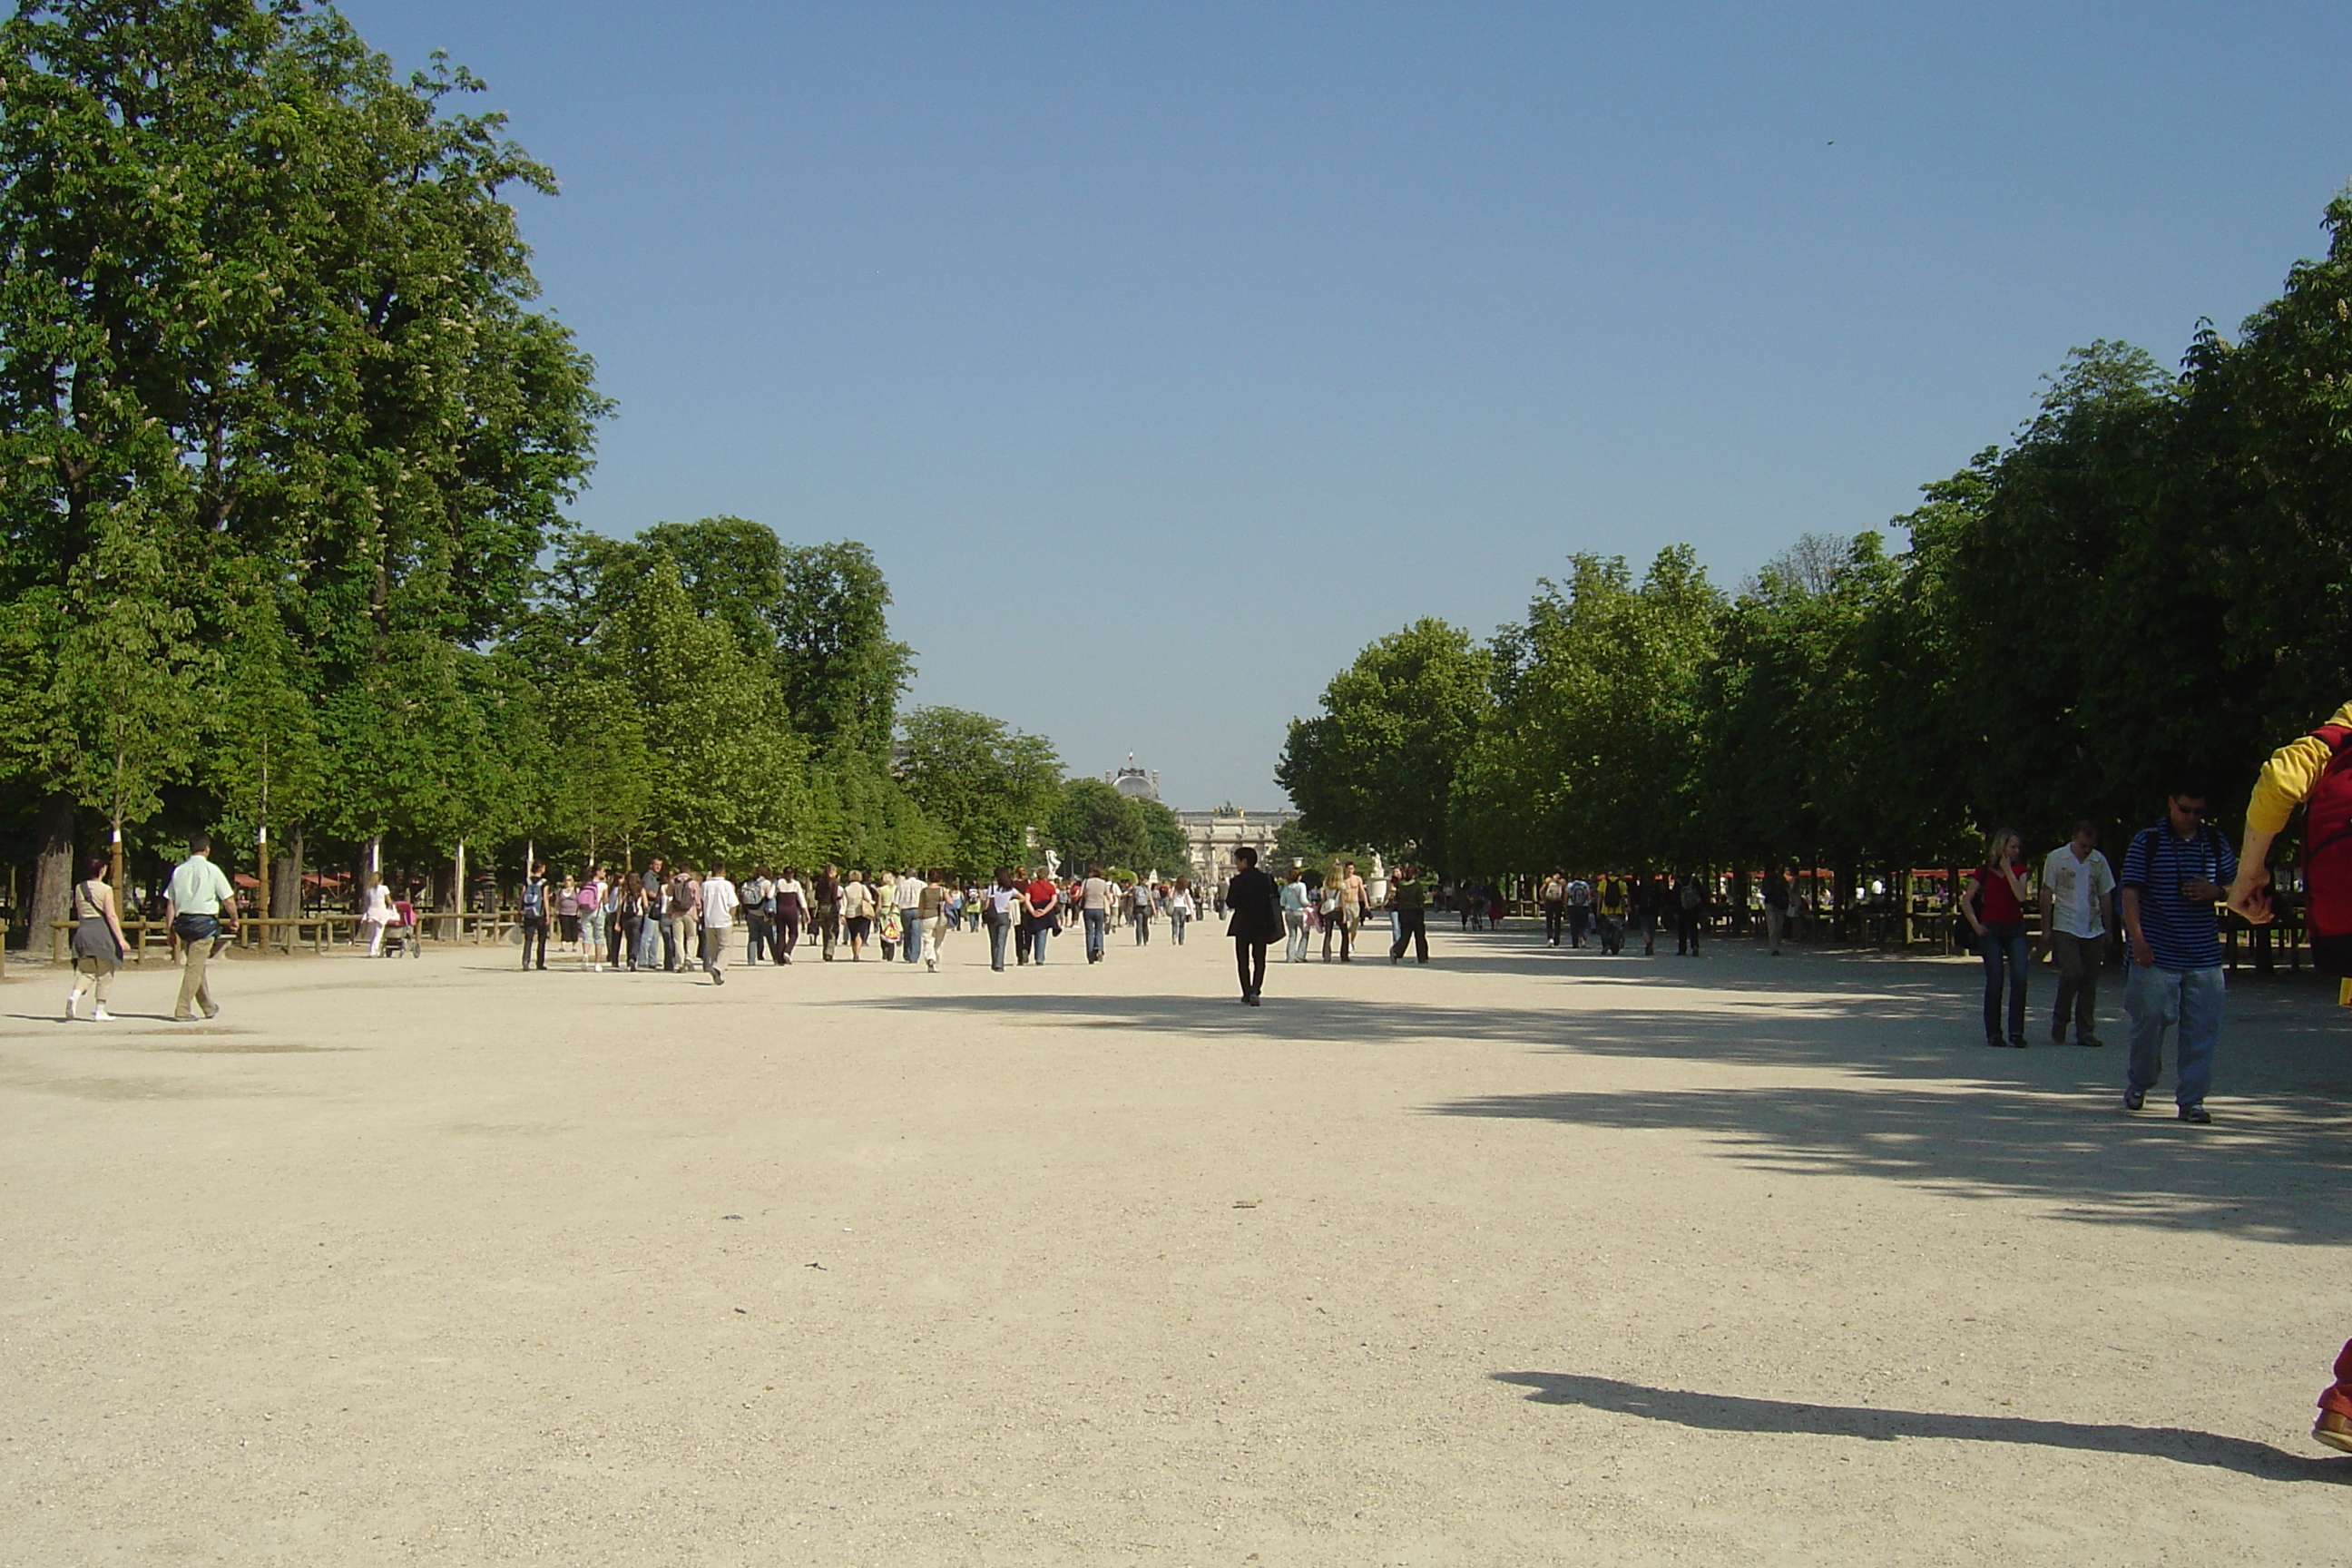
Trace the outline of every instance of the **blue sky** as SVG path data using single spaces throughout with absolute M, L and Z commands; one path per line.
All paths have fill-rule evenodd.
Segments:
M 1802 532 L 1875 527 L 2020 422 L 2067 348 L 2105 336 L 2176 360 L 2199 316 L 2233 324 L 2321 245 L 2320 209 L 2352 174 L 2352 6 L 2339 5 L 1523 5 L 561 4 L 529 0 L 362 0 L 345 8 L 367 39 L 408 67 L 437 47 L 477 71 L 564 194 L 521 203 L 549 305 L 575 329 L 620 406 L 578 516 L 607 532 L 726 512 L 769 521 L 791 541 L 856 537 L 877 552 L 921 664 L 913 700 L 982 709 L 1054 739 L 1074 771 L 1102 771 L 1135 751 L 1178 805 L 1270 804 L 1284 727 L 1364 642 L 1425 613 L 1484 632 L 1521 612 L 1536 579 L 1580 549 L 1643 558 L 1684 540 L 1728 584 Z

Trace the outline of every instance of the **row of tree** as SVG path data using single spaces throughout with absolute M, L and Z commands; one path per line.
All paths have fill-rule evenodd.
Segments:
M 2327 255 L 2293 268 L 2282 294 L 2228 337 L 2201 322 L 2177 374 L 2130 346 L 2101 342 L 2070 354 L 2030 424 L 1952 477 L 1924 487 L 1925 504 L 1893 522 L 1901 538 L 1810 535 L 1730 594 L 1711 584 L 1687 546 L 1662 550 L 1638 581 L 1622 559 L 1578 554 L 1562 580 L 1541 582 L 1525 619 L 1484 640 L 1429 619 L 1375 642 L 1328 684 L 1318 715 L 1294 722 L 1277 773 L 1315 835 L 1411 854 L 1461 873 L 1549 868 L 1804 865 L 1877 868 L 1974 863 L 1985 830 L 2007 825 L 2048 846 L 2085 816 L 2114 829 L 2154 820 L 2169 781 L 2200 779 L 2228 818 L 2271 748 L 2322 721 L 2352 694 L 2352 198 L 2326 210 Z
M 267 841 L 277 912 L 289 912 L 305 864 L 449 868 L 459 847 L 512 873 L 527 842 L 561 855 L 985 868 L 1033 860 L 1061 834 L 1066 856 L 1168 854 L 1172 817 L 1066 786 L 1051 744 L 984 716 L 937 708 L 899 715 L 913 656 L 887 628 L 887 584 L 861 545 L 786 546 L 764 525 L 725 517 L 609 540 L 572 530 L 562 514 L 588 473 L 605 403 L 571 332 L 543 310 L 508 192 L 555 188 L 493 116 L 457 111 L 478 82 L 447 64 L 402 79 L 329 7 L 301 0 L 28 0 L 0 24 L 0 838 L 35 864 L 32 927 L 62 914 L 76 846 L 103 839 L 152 867 L 192 828 L 209 828 L 241 871 Z

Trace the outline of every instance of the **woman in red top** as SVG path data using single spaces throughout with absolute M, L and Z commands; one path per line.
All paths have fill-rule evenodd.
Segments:
M 1048 935 L 1057 928 L 1056 908 L 1060 895 L 1056 885 L 1045 872 L 1042 872 L 1023 889 L 1021 935 L 1022 963 L 1041 965 L 1045 962 Z
M 2031 900 L 2020 835 L 2004 826 L 1989 837 L 1986 862 L 1974 875 L 1972 887 L 1960 902 L 1960 910 L 1977 933 L 1985 967 L 1983 1021 L 1988 1046 L 2023 1048 L 2027 1043 L 2024 1028 L 2029 950 L 2023 910 Z M 2008 977 L 2007 1037 L 2001 1035 L 2001 1002 L 2004 969 Z

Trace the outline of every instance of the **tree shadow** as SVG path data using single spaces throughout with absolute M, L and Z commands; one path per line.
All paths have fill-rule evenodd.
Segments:
M 1655 1388 L 1606 1378 L 1538 1371 L 1491 1373 L 1495 1380 L 1530 1388 L 1529 1402 L 1573 1405 L 1705 1430 L 1752 1434 L 1836 1436 L 1878 1441 L 1915 1438 L 2014 1444 L 2126 1456 L 2144 1456 L 2225 1469 L 2267 1480 L 2352 1482 L 2352 1461 L 2288 1454 L 2267 1444 L 2194 1430 L 1808 1404 Z
M 2071 1047 L 1995 1051 L 1979 1043 L 1974 973 L 1962 965 L 1867 958 L 1769 966 L 1760 960 L 1697 982 L 1676 983 L 1574 963 L 1561 984 L 1584 989 L 1572 1006 L 1544 1005 L 1549 986 L 1487 1006 L 1280 994 L 1281 970 L 1271 969 L 1265 1006 L 1247 1009 L 1229 996 L 1020 993 L 843 999 L 826 1005 L 982 1016 L 1129 1034 L 1160 1048 L 1189 1040 L 1394 1051 L 1437 1042 L 1497 1042 L 1565 1058 L 1561 1079 L 1576 1082 L 1575 1057 L 1700 1060 L 1748 1070 L 1723 1074 L 1720 1089 L 1556 1091 L 1475 1097 L 1424 1107 L 1429 1113 L 1632 1130 L 1696 1131 L 1731 1157 L 1771 1172 L 1871 1176 L 1973 1197 L 2042 1199 L 2073 1223 L 2199 1229 L 2305 1245 L 2352 1241 L 2352 1210 L 2336 1201 L 2352 1164 L 2352 1033 L 2315 987 L 2255 987 L 2231 995 L 2210 1129 L 2177 1123 L 2160 1091 L 2138 1118 L 2121 1112 L 2122 1040 L 2100 1051 Z M 1836 1079 L 1759 1083 L 1754 1068 L 1829 1069 Z

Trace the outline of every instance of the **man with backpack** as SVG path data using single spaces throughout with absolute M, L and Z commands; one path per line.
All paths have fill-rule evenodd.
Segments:
M 772 931 L 775 909 L 773 882 L 766 866 L 760 866 L 751 878 L 739 885 L 738 892 L 747 928 L 745 966 L 755 966 L 764 951 L 772 963 L 781 963 L 781 953 L 774 949 Z
M 666 972 L 691 973 L 700 961 L 699 883 L 689 868 L 680 865 L 666 889 L 663 924 Z
M 1591 885 L 1581 876 L 1570 878 L 1566 886 L 1565 896 L 1570 948 L 1580 949 L 1591 928 L 1594 893 Z M 1501 917 L 1498 913 L 1496 917 L 1498 927 Z
M 537 951 L 536 968 L 544 972 L 551 898 L 543 862 L 534 862 L 530 868 L 522 887 L 520 901 L 520 928 L 522 935 L 522 968 L 527 971 L 533 968 L 534 943 Z
M 1614 872 L 1603 872 L 1594 885 L 1594 904 L 1601 949 L 1605 955 L 1621 955 L 1623 950 L 1625 923 L 1629 908 L 1629 890 L 1624 879 Z
M 1564 869 L 1556 868 L 1539 886 L 1538 900 L 1544 917 L 1547 945 L 1559 948 L 1565 922 L 1569 884 Z
M 2216 908 L 2238 874 L 2238 861 L 2226 840 L 2206 823 L 2207 797 L 2203 785 L 2183 779 L 2168 793 L 2166 818 L 2140 830 L 2130 843 L 2119 885 L 2132 962 L 2125 987 L 2131 1044 L 2123 1109 L 2137 1112 L 2160 1075 L 2162 1038 L 2168 1027 L 2175 1034 L 2178 1119 L 2200 1125 L 2212 1121 L 2204 1105 L 2223 1014 L 2225 988 Z

